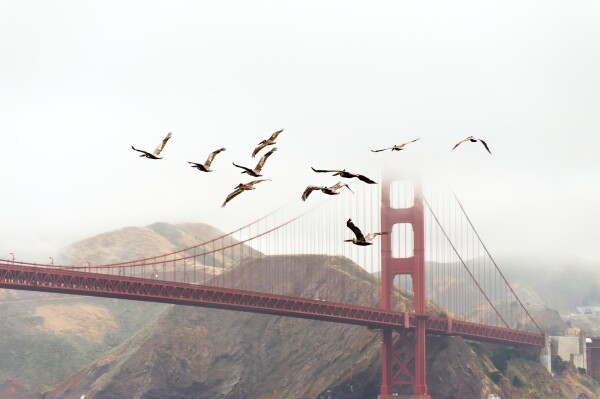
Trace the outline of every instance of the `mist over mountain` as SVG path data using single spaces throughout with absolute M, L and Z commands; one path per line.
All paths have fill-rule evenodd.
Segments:
M 600 306 L 600 263 L 582 258 L 560 258 L 538 259 L 533 257 L 502 255 L 497 258 L 499 266 L 508 280 L 518 292 L 519 296 L 523 302 L 537 303 L 541 300 L 543 305 L 558 311 L 569 312 L 575 312 L 577 306 Z

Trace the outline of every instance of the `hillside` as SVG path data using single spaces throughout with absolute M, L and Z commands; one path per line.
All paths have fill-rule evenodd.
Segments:
M 590 305 L 600 305 L 600 263 L 579 259 L 564 259 L 540 260 L 531 258 L 503 256 L 500 262 L 503 271 L 507 277 L 519 291 L 519 295 L 524 302 L 543 302 L 543 305 L 560 312 L 573 312 L 577 306 Z
M 169 306 L 141 302 L 7 290 L 0 290 L 0 312 L 3 321 L 0 325 L 0 345 L 5 349 L 0 357 L 0 393 L 17 390 L 43 391 L 60 382 L 73 373 L 108 353 L 113 349 L 156 320 Z M 57 260 L 65 264 L 83 264 L 86 259 L 95 264 L 125 260 L 133 258 L 169 252 L 222 236 L 222 232 L 204 224 L 193 224 L 171 225 L 163 223 L 157 223 L 144 227 L 129 227 L 97 235 L 68 246 Z M 220 259 L 220 264 L 231 264 L 233 259 Z

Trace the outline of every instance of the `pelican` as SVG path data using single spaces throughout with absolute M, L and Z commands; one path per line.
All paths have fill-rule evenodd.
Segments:
M 316 186 L 312 185 L 307 187 L 304 192 L 302 196 L 302 200 L 305 201 L 312 192 L 316 190 L 319 190 L 326 194 L 331 195 L 336 195 L 340 194 L 339 191 L 342 187 L 345 187 L 353 193 L 354 193 L 347 184 L 344 183 L 340 181 L 334 185 L 329 187 L 325 186 Z
M 240 173 L 246 173 L 254 177 L 258 177 L 262 176 L 260 173 L 267 159 L 271 154 L 277 150 L 277 147 L 274 147 L 274 148 L 262 156 L 261 158 L 254 169 L 252 169 L 242 166 L 233 163 L 233 165 L 239 168 L 243 169 L 245 170 Z
M 403 150 L 406 145 L 417 141 L 419 140 L 419 138 L 399 145 L 395 145 L 392 147 L 390 147 L 378 150 L 371 150 L 371 152 L 379 152 L 387 150 L 395 151 L 399 151 Z
M 172 133 L 170 131 L 164 139 L 163 139 L 152 153 L 137 149 L 135 147 L 131 146 L 132 149 L 136 151 L 140 152 L 143 154 L 139 156 L 141 157 L 146 157 L 150 159 L 161 159 L 163 158 L 158 156 L 164 148 L 167 142 L 171 137 Z
M 339 176 L 343 178 L 352 178 L 356 177 L 360 180 L 366 183 L 371 184 L 377 184 L 376 182 L 363 175 L 349 172 L 344 169 L 342 170 L 318 170 L 312 167 L 311 168 L 312 170 L 318 173 L 336 172 L 332 175 L 335 176 Z
M 232 199 L 240 194 L 244 191 L 250 190 L 254 190 L 256 188 L 253 186 L 261 182 L 271 180 L 269 179 L 260 179 L 245 183 L 241 183 L 233 189 L 235 190 L 229 194 L 226 198 L 222 205 L 224 208 L 226 204 Z
M 209 168 L 215 156 L 221 152 L 226 150 L 225 148 L 221 148 L 217 150 L 210 153 L 207 159 L 204 164 L 200 164 L 198 163 L 187 161 L 187 162 L 192 165 L 190 166 L 196 168 L 201 171 L 206 172 L 212 172 L 213 170 Z
M 260 150 L 269 145 L 273 145 L 276 144 L 275 140 L 280 133 L 284 131 L 284 129 L 280 129 L 272 134 L 268 139 L 264 140 L 261 141 L 254 150 L 252 154 L 252 157 L 256 157 L 255 156 Z
M 473 136 L 469 136 L 456 144 L 453 148 L 452 150 L 453 150 L 461 144 L 466 141 L 475 142 L 480 141 L 488 152 L 491 154 L 491 152 L 488 146 L 485 141 L 482 140 L 474 137 Z
M 347 227 L 351 229 L 354 234 L 355 234 L 356 238 L 345 240 L 343 242 L 351 242 L 356 245 L 363 246 L 372 245 L 372 239 L 379 235 L 389 234 L 386 232 L 376 232 L 368 233 L 365 237 L 359 228 L 355 226 L 351 219 L 348 219 L 347 224 L 346 222 Z

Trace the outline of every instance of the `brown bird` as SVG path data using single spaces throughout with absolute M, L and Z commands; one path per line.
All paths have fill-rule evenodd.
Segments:
M 353 178 L 355 177 L 364 182 L 370 184 L 377 184 L 376 182 L 363 175 L 350 172 L 346 171 L 345 169 L 343 170 L 318 170 L 312 167 L 311 168 L 312 170 L 318 173 L 336 172 L 332 175 L 335 176 L 339 176 L 343 178 Z
M 372 245 L 372 239 L 378 235 L 382 235 L 389 234 L 386 232 L 378 232 L 368 233 L 365 237 L 359 228 L 355 226 L 351 219 L 348 219 L 347 224 L 346 222 L 347 227 L 351 229 L 354 234 L 355 234 L 356 238 L 345 240 L 343 242 L 351 242 L 356 245 L 363 246 Z
M 469 136 L 456 144 L 452 149 L 453 150 L 461 144 L 466 141 L 475 142 L 480 141 L 488 152 L 491 154 L 491 152 L 488 146 L 485 141 L 482 140 L 474 137 L 473 136 Z
M 255 156 L 260 150 L 269 145 L 273 145 L 276 144 L 275 140 L 280 133 L 284 131 L 284 128 L 273 133 L 272 134 L 268 139 L 264 140 L 262 140 L 254 150 L 251 157 L 255 157 Z
M 341 194 L 338 191 L 343 187 L 345 187 L 353 193 L 354 193 L 347 184 L 340 181 L 334 185 L 329 187 L 325 186 L 316 186 L 312 185 L 307 187 L 303 193 L 302 200 L 305 201 L 312 192 L 316 190 L 319 190 L 328 195 L 337 195 Z
M 387 150 L 395 151 L 399 151 L 403 150 L 406 145 L 417 141 L 419 140 L 419 138 L 399 145 L 395 145 L 392 147 L 390 147 L 378 150 L 370 150 L 373 152 L 379 152 Z
M 262 156 L 261 158 L 254 169 L 252 169 L 233 163 L 233 165 L 239 168 L 243 169 L 245 170 L 240 173 L 246 173 L 250 175 L 255 177 L 259 177 L 262 176 L 260 173 L 266 161 L 271 154 L 277 150 L 277 146 Z
M 260 180 L 256 180 L 246 183 L 241 183 L 236 186 L 233 192 L 230 193 L 226 198 L 221 207 L 225 207 L 225 206 L 229 201 L 243 192 L 249 190 L 253 190 L 256 188 L 253 186 L 261 182 L 271 180 L 269 179 L 258 179 Z
M 210 153 L 207 159 L 204 164 L 203 164 L 187 161 L 187 162 L 192 165 L 190 166 L 196 168 L 201 171 L 206 172 L 212 172 L 213 170 L 209 168 L 215 156 L 221 152 L 226 150 L 225 148 L 221 148 L 217 150 Z
M 159 144 L 153 152 L 154 153 L 145 152 L 147 151 L 136 149 L 135 147 L 131 146 L 132 149 L 136 151 L 140 152 L 143 154 L 139 156 L 142 157 L 146 157 L 150 159 L 161 159 L 163 158 L 158 156 L 164 148 L 167 142 L 171 137 L 172 133 L 170 131 L 165 138 Z

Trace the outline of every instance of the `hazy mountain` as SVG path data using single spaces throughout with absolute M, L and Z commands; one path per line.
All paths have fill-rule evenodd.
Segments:
M 518 293 L 523 302 L 534 302 L 539 305 L 540 300 L 548 307 L 557 311 L 574 312 L 577 306 L 590 305 L 600 305 L 600 263 L 587 260 L 574 258 L 570 259 L 538 259 L 527 257 L 519 257 L 503 256 L 498 259 L 500 267 Z
M 40 391 L 50 388 L 78 370 L 103 356 L 155 320 L 169 306 L 143 302 L 41 293 L 24 291 L 0 290 L 0 312 L 3 321 L 0 325 L 0 345 L 5 349 L 0 357 L 0 385 L 11 382 L 5 389 L 14 391 L 18 387 L 23 390 Z M 144 227 L 129 227 L 97 235 L 68 246 L 56 260 L 66 264 L 83 264 L 88 259 L 94 264 L 119 261 L 145 256 L 170 252 L 221 236 L 222 232 L 204 224 L 193 224 L 171 225 L 164 223 L 157 223 Z M 230 264 L 235 261 L 226 254 L 216 261 L 217 265 Z

